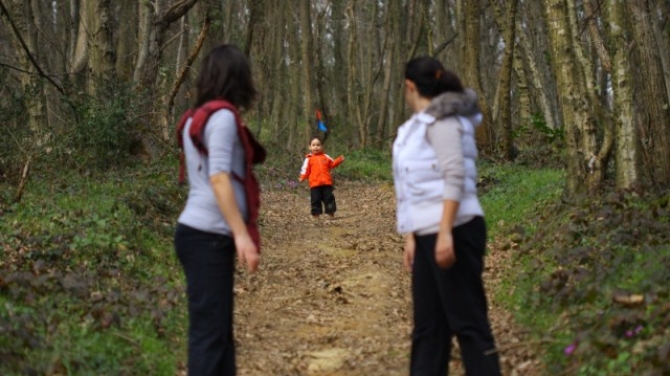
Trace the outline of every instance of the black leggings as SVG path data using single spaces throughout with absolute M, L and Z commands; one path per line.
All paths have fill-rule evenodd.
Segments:
M 475 219 L 452 230 L 456 260 L 455 264 L 449 269 L 440 269 L 435 260 L 436 234 L 415 236 L 416 244 L 412 277 L 412 291 L 414 303 L 414 327 L 412 335 L 411 364 L 411 376 L 447 375 L 451 349 L 451 339 L 455 335 L 459 343 L 467 375 L 483 376 L 500 375 L 499 359 L 495 349 L 495 345 L 487 315 L 487 303 L 482 278 L 484 264 L 483 260 L 486 244 L 486 225 L 482 216 Z
M 188 375 L 235 375 L 236 370 L 235 359 L 235 350 L 233 338 L 233 295 L 235 246 L 232 237 L 200 231 L 182 224 L 177 225 L 174 242 L 177 255 L 183 267 L 186 276 L 189 320 L 188 339 Z
M 325 207 L 325 214 L 334 214 L 336 211 L 336 206 L 335 197 L 333 193 L 333 185 L 325 185 L 323 186 L 314 187 L 310 189 L 311 203 L 311 215 L 319 215 L 323 213 L 322 202 Z

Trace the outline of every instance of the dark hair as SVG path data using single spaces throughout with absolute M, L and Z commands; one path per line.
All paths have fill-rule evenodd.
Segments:
M 213 48 L 203 60 L 197 83 L 197 94 L 195 107 L 199 107 L 210 100 L 217 99 L 223 99 L 228 101 L 239 108 L 249 108 L 256 94 L 252 79 L 251 70 L 248 60 L 244 53 L 235 46 L 230 44 L 224 44 Z
M 323 145 L 326 139 L 318 135 L 312 135 L 310 139 L 310 145 L 312 141 L 316 139 Z
M 424 57 L 418 57 L 411 60 L 405 65 L 405 79 L 411 80 L 415 84 L 420 95 L 427 98 L 433 98 L 445 92 L 463 92 L 464 88 L 458 76 L 453 72 L 445 69 L 438 59 L 426 56 Z

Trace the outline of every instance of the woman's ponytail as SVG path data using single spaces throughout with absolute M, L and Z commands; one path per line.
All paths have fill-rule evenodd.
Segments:
M 460 80 L 454 72 L 445 69 L 441 63 L 437 59 L 430 57 L 419 57 L 411 60 L 406 64 L 405 73 L 405 78 L 414 82 L 420 95 L 429 98 L 433 98 L 445 92 L 463 92 L 464 89 Z

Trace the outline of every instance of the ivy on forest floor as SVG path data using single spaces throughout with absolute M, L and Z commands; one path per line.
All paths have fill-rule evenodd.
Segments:
M 667 268 L 670 263 L 670 193 L 658 194 L 645 189 L 612 192 L 600 198 L 586 198 L 564 199 L 539 209 L 536 216 L 529 220 L 526 227 L 517 226 L 511 237 L 512 244 L 519 244 L 517 260 L 521 268 L 513 283 L 518 286 L 513 293 L 513 304 L 521 319 L 538 333 L 543 333 L 550 344 L 548 352 L 548 371 L 554 373 L 588 375 L 630 374 L 647 375 L 667 374 L 670 370 L 670 274 Z
M 126 171 L 118 176 L 110 174 L 104 179 L 66 177 L 50 186 L 32 186 L 20 203 L 0 203 L 2 219 L 0 228 L 0 374 L 133 374 L 138 373 L 174 374 L 178 363 L 176 358 L 185 346 L 183 329 L 185 320 L 183 286 L 175 258 L 168 243 L 179 206 L 174 204 L 181 197 L 182 189 L 166 181 L 171 176 L 146 170 L 144 176 L 133 176 Z M 181 350 L 165 352 L 166 348 Z

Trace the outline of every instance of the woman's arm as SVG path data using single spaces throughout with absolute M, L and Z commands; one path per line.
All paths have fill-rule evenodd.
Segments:
M 231 179 L 230 174 L 222 172 L 210 177 L 210 181 L 220 210 L 224 218 L 230 227 L 232 232 L 239 261 L 242 264 L 246 264 L 250 272 L 256 271 L 260 261 L 258 250 L 248 233 L 247 228 L 236 202 Z
M 208 171 L 210 183 L 219 209 L 225 221 L 232 233 L 239 262 L 247 265 L 248 270 L 252 272 L 257 269 L 260 258 L 257 248 L 249 236 L 242 212 L 237 202 L 237 198 L 233 187 L 232 174 L 235 170 L 233 166 L 238 166 L 243 155 L 235 150 L 238 141 L 237 128 L 234 115 L 228 110 L 221 110 L 212 114 L 205 130 L 205 141 L 209 152 Z
M 440 120 L 430 126 L 427 131 L 427 139 L 434 149 L 445 180 L 445 189 L 443 195 L 443 202 L 444 208 L 436 243 L 435 255 L 437 264 L 443 268 L 449 268 L 456 260 L 453 244 L 452 231 L 454 221 L 460 204 L 460 200 L 464 189 L 465 173 L 464 160 L 461 143 L 461 125 L 454 117 Z
M 441 267 L 446 269 L 452 266 L 456 262 L 455 249 L 454 251 L 452 232 L 453 222 L 459 207 L 459 202 L 451 200 L 444 200 L 444 204 L 443 215 L 440 224 L 440 229 L 437 236 L 435 254 L 437 264 Z
M 413 265 L 416 246 L 415 241 L 414 234 L 410 233 L 404 235 L 403 258 L 403 263 L 407 271 L 411 272 L 413 269 Z

